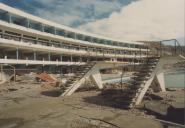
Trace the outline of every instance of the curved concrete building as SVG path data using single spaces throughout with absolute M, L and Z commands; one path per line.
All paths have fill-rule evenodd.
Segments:
M 132 62 L 134 58 L 139 58 L 146 57 L 148 51 L 147 47 L 144 43 L 128 41 L 120 40 L 84 32 L 62 25 L 40 18 L 0 3 L 0 47 L 1 51 L 0 58 L 0 63 L 13 64 L 24 64 L 31 65 L 29 64 L 55 65 L 78 64 L 78 62 L 95 61 L 117 61 Z
M 28 70 L 28 68 L 34 68 L 38 72 L 40 68 L 42 71 L 54 72 L 58 74 L 69 73 L 69 72 L 75 74 L 64 83 L 59 86 L 62 96 L 70 95 L 74 92 L 89 78 L 101 89 L 103 88 L 100 72 L 101 69 L 112 68 L 116 66 L 123 66 L 139 64 L 141 68 L 134 74 L 129 84 L 130 85 L 124 94 L 126 99 L 125 103 L 126 107 L 131 107 L 140 103 L 144 96 L 144 95 L 154 79 L 157 78 L 161 86 L 161 90 L 165 91 L 163 74 L 158 72 L 157 66 L 159 65 L 159 56 L 154 57 L 150 56 L 151 51 L 149 49 L 146 43 L 127 41 L 115 39 L 93 34 L 84 32 L 65 26 L 40 18 L 0 3 L 0 61 L 1 69 L 5 64 L 17 70 Z M 4 82 L 4 79 L 9 72 L 5 72 L 5 70 L 1 70 L 0 77 L 0 83 Z M 67 67 L 72 70 L 66 72 Z

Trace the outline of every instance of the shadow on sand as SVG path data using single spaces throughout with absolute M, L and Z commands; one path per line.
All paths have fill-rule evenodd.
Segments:
M 170 105 L 167 109 L 167 111 L 166 115 L 161 114 L 151 110 L 152 109 L 149 109 L 145 108 L 147 114 L 154 115 L 155 115 L 156 118 L 159 119 L 172 122 L 175 123 L 185 125 L 185 114 L 184 116 L 185 112 L 185 108 L 176 108 Z
M 41 94 L 47 96 L 54 97 L 58 97 L 63 93 L 59 90 L 49 90 L 45 91 L 42 91 Z
M 110 89 L 105 91 L 104 91 L 96 96 L 88 97 L 83 98 L 85 102 L 101 106 L 111 107 L 113 108 L 124 109 L 128 109 L 125 104 L 124 99 L 123 90 L 115 89 Z M 166 115 L 161 114 L 153 111 L 146 108 L 140 108 L 140 110 L 145 110 L 146 112 L 146 114 L 153 115 L 158 119 L 159 119 L 176 123 L 184 125 L 185 121 L 184 112 L 185 112 L 185 108 L 174 108 L 173 106 L 169 106 L 167 109 L 167 111 Z M 164 98 L 154 95 L 149 96 L 154 100 L 161 100 Z
M 110 89 L 102 91 L 102 93 L 101 93 L 96 96 L 88 97 L 84 97 L 83 100 L 84 98 L 84 102 L 85 102 L 98 105 L 101 106 L 110 107 L 122 109 L 128 109 L 126 104 L 125 103 L 123 99 L 123 90 L 119 89 Z

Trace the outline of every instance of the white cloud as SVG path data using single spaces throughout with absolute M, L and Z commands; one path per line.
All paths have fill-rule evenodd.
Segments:
M 123 7 L 120 12 L 115 12 L 111 14 L 109 18 L 107 18 L 88 23 L 79 27 L 81 29 L 95 33 L 117 38 L 129 40 L 157 40 L 162 39 L 177 38 L 181 38 L 181 40 L 184 36 L 184 0 L 138 0 L 140 1 L 133 2 L 127 6 Z
M 59 0 L 39 0 L 38 3 L 40 4 L 45 8 L 36 8 L 35 10 L 35 14 L 47 19 L 66 25 L 73 26 L 75 26 L 74 24 L 76 23 L 76 27 L 77 26 L 79 26 L 81 24 L 86 23 L 90 21 L 94 21 L 94 20 L 99 18 L 106 17 L 114 11 L 120 10 L 122 6 L 121 5 L 118 0 Z

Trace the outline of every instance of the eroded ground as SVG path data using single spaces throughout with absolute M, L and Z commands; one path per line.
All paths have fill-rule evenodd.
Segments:
M 42 89 L 40 84 L 36 84 L 16 83 L 17 84 L 6 85 L 6 87 L 1 87 L 0 100 L 0 128 L 163 128 L 164 126 L 158 121 L 154 120 L 155 117 L 152 115 L 148 115 L 145 110 L 140 110 L 136 109 L 130 110 L 126 110 L 118 108 L 113 107 L 115 103 L 107 102 L 103 97 L 99 96 L 100 91 L 92 91 L 78 92 L 68 97 L 52 97 L 46 96 L 41 94 Z M 176 95 L 180 97 L 179 99 L 182 100 L 184 93 L 182 90 L 177 92 L 169 92 L 169 95 Z M 147 101 L 148 105 L 154 101 Z M 163 95 L 162 93 L 158 95 Z

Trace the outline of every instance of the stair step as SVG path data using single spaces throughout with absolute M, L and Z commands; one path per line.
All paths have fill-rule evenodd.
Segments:
M 132 83 L 139 84 L 145 84 L 146 82 L 146 80 L 137 80 Z
M 66 88 L 70 87 L 74 84 L 66 84 L 65 87 Z
M 70 82 L 66 82 L 65 85 L 67 85 L 75 83 L 74 81 L 68 81 Z
M 78 75 L 76 76 L 80 75 L 84 75 L 86 73 L 75 73 L 75 75 Z
M 151 71 L 147 72 L 137 72 L 133 74 L 134 76 L 143 77 L 144 77 L 151 74 Z
M 94 65 L 82 65 L 78 67 L 83 67 L 81 68 L 86 67 L 92 67 Z
M 142 81 L 143 81 L 146 80 L 144 81 L 148 80 L 149 77 L 131 77 L 131 80 Z
M 87 71 L 88 70 L 80 69 L 75 72 L 76 73 L 86 73 Z
M 151 68 L 147 68 L 149 69 L 142 69 L 138 72 L 140 73 L 145 72 L 149 72 L 154 70 Z
M 79 78 L 70 78 L 66 81 L 75 81 L 81 79 Z
M 147 81 L 134 81 L 136 80 L 128 82 L 129 84 L 135 86 L 136 85 L 145 83 Z
M 92 65 L 81 65 L 80 67 L 82 68 L 87 67 L 92 67 Z
M 64 86 L 68 87 L 71 86 L 76 82 L 72 83 L 69 83 Z
M 78 75 L 72 77 L 75 78 L 81 78 L 83 76 L 81 75 L 76 76 Z
M 90 69 L 88 68 L 80 68 L 76 70 L 78 71 L 76 72 L 86 72 Z

